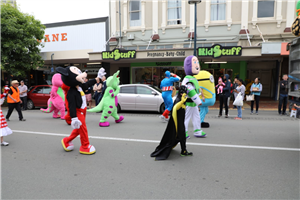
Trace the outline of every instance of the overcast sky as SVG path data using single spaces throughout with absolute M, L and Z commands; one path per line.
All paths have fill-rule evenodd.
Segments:
M 44 24 L 59 22 L 78 20 L 92 18 L 105 17 L 109 15 L 109 0 L 53 0 L 49 1 L 41 0 L 17 0 L 17 4 L 21 11 L 35 16 L 35 18 L 39 20 Z

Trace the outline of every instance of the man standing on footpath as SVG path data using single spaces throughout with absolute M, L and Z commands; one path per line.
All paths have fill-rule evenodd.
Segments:
M 23 80 L 19 82 L 22 84 L 18 87 L 20 92 L 20 96 L 22 103 L 22 110 L 27 110 L 27 93 L 28 89 L 26 85 L 25 85 Z
M 287 74 L 284 74 L 282 78 L 284 80 L 280 81 L 280 93 L 279 100 L 278 111 L 279 115 L 286 115 L 287 98 L 288 96 L 288 80 L 287 82 L 288 77 Z M 283 108 L 281 113 L 281 111 L 282 104 L 283 102 Z
M 13 80 L 11 83 L 12 86 L 11 86 L 7 96 L 8 110 L 6 117 L 6 120 L 9 121 L 10 121 L 9 118 L 11 115 L 13 111 L 13 109 L 16 109 L 18 113 L 19 117 L 19 121 L 26 121 L 23 117 L 21 110 L 20 102 L 21 104 L 22 102 L 22 100 L 20 100 L 20 93 L 18 88 L 19 82 L 17 80 Z

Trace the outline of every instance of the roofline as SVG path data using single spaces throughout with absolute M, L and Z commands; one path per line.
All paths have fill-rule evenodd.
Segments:
M 108 22 L 108 15 L 107 17 L 95 18 L 79 20 L 70 21 L 54 23 L 44 24 L 46 27 L 46 28 L 59 27 L 64 26 L 68 26 L 84 24 L 94 23 L 101 22 Z

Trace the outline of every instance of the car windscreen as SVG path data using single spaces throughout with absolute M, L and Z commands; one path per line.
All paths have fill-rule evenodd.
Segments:
M 159 88 L 155 86 L 151 85 L 150 86 L 151 88 L 161 93 L 162 93 L 162 90 Z

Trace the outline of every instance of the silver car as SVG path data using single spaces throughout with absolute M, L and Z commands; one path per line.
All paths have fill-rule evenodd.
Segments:
M 142 84 L 123 84 L 125 85 L 120 85 L 120 91 L 118 95 L 118 111 L 125 110 L 129 110 L 150 111 L 156 111 L 162 113 L 164 112 L 165 107 L 164 102 L 161 91 L 158 87 Z

